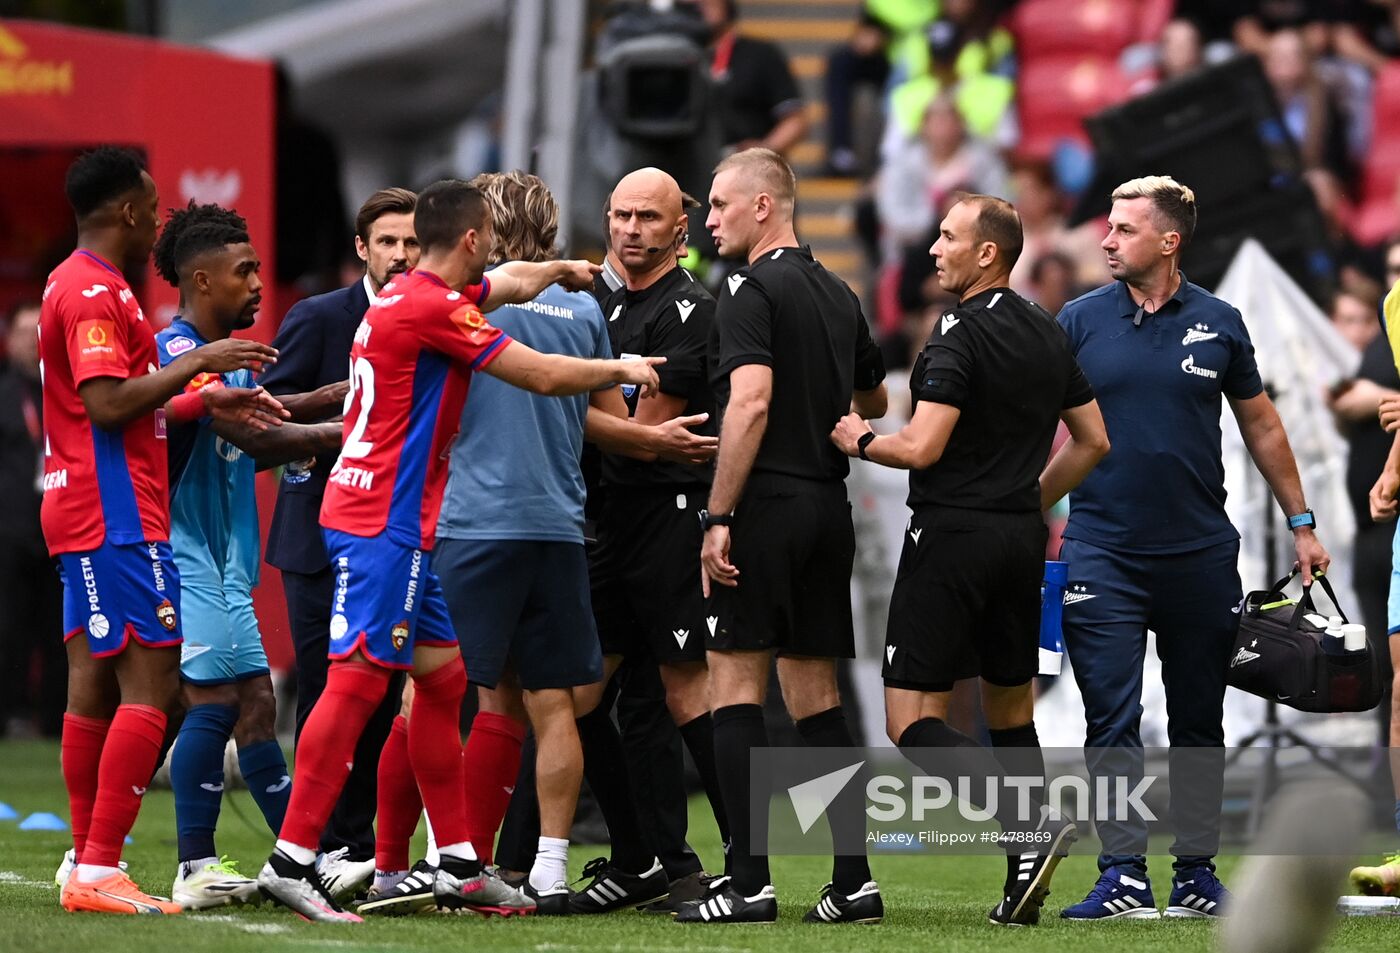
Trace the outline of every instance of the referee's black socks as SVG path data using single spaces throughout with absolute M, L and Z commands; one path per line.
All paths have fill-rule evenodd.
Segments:
M 754 747 L 767 747 L 768 742 L 761 706 L 754 704 L 742 704 L 718 708 L 713 714 L 715 760 L 726 813 L 730 823 L 731 837 L 730 862 L 733 886 L 745 896 L 751 896 L 772 882 L 767 855 L 755 855 L 752 851 L 752 833 L 748 800 L 752 777 L 750 754 Z
M 848 783 L 827 808 L 826 815 L 831 830 L 833 846 L 833 865 L 832 884 L 836 892 L 848 896 L 857 891 L 872 878 L 866 855 L 865 795 L 869 772 L 862 768 L 856 775 L 853 783 Z M 838 706 L 797 721 L 796 726 L 805 743 L 813 747 L 855 747 L 855 742 L 848 727 L 842 707 Z
M 647 847 L 639 825 L 638 812 L 634 803 L 625 754 L 618 729 L 611 718 L 611 698 L 605 698 L 605 702 L 576 721 L 584 759 L 585 776 L 593 792 L 608 828 L 611 842 L 611 861 L 623 872 L 641 875 L 651 867 L 654 860 L 652 851 Z
M 728 844 L 730 840 L 730 828 L 720 785 L 715 753 L 714 723 L 711 714 L 707 712 L 681 725 L 678 729 L 699 775 L 716 822 L 722 843 Z
M 993 733 L 993 740 L 1002 748 L 996 754 L 938 718 L 929 717 L 914 722 L 901 735 L 897 746 L 906 757 L 929 774 L 950 780 L 966 778 L 973 803 L 980 809 L 987 809 L 986 796 L 989 781 L 998 782 L 1003 776 L 1035 773 L 1043 778 L 1043 762 L 1033 724 Z M 1023 819 L 1016 816 L 1016 799 L 1009 796 L 1004 787 L 999 788 L 994 814 L 1004 831 L 1026 832 L 1035 830 L 1040 820 L 1039 800 L 1031 799 L 1031 817 Z M 1022 759 L 1019 753 L 1013 754 L 1008 745 L 1024 746 L 1028 739 L 1036 742 L 1034 754 Z M 1026 767 L 1031 758 L 1039 760 L 1039 767 Z

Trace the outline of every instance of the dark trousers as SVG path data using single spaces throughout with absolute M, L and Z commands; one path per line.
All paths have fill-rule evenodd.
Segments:
M 1389 746 L 1391 666 L 1388 630 L 1388 602 L 1392 568 L 1392 546 L 1396 523 L 1375 524 L 1369 522 L 1358 525 L 1353 550 L 1353 588 L 1358 599 L 1362 623 L 1366 626 L 1368 639 L 1381 664 L 1382 683 L 1385 687 L 1382 699 L 1376 710 L 1379 746 Z
M 855 91 L 859 85 L 869 85 L 878 91 L 883 87 L 889 76 L 889 62 L 883 51 L 863 56 L 856 53 L 851 47 L 842 45 L 836 48 L 829 57 L 825 83 L 827 106 L 827 130 L 828 150 L 849 149 L 853 145 L 852 116 Z
M 1238 619 L 1233 610 L 1243 598 L 1237 568 L 1239 541 L 1230 541 L 1188 553 L 1152 556 L 1129 554 L 1067 538 L 1059 558 L 1069 563 L 1068 601 L 1063 612 L 1064 642 L 1086 707 L 1086 764 L 1094 778 L 1127 776 L 1128 791 L 1142 778 L 1141 700 L 1147 629 L 1154 631 L 1164 681 L 1170 747 L 1170 820 L 1176 840 L 1171 849 L 1180 869 L 1207 862 L 1217 853 L 1224 766 L 1223 704 L 1227 669 Z M 1101 871 L 1122 864 L 1146 869 L 1147 823 L 1132 812 L 1121 820 L 1111 781 L 1107 820 L 1097 821 L 1104 852 L 1099 859 Z
M 323 852 L 348 847 L 350 859 L 358 861 L 373 859 L 375 842 L 373 826 L 376 810 L 378 760 L 400 706 L 403 683 L 403 673 L 395 673 L 383 703 L 372 716 L 356 746 L 353 767 L 320 841 Z M 309 714 L 325 687 L 329 664 L 329 624 L 333 594 L 334 572 L 328 567 L 315 574 L 281 571 L 296 662 L 297 708 L 296 726 L 298 739 Z
M 0 542 L 0 734 L 4 733 L 6 721 L 11 718 L 33 718 L 38 729 L 46 736 L 57 737 L 61 732 L 66 702 L 67 661 L 63 640 L 62 586 L 53 561 L 44 550 L 42 542 L 35 545 L 27 541 L 4 540 Z

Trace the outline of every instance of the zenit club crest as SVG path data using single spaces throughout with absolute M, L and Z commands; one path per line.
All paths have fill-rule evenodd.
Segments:
M 394 625 L 391 630 L 391 641 L 396 652 L 400 651 L 406 644 L 409 634 L 409 627 L 406 620 L 402 620 Z

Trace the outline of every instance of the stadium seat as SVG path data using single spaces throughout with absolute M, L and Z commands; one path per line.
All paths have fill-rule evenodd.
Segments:
M 1082 126 L 1082 119 L 1122 100 L 1127 95 L 1128 85 L 1115 61 L 1099 56 L 1035 57 L 1023 63 L 1018 82 L 1018 114 L 1022 136 L 1017 152 L 1025 158 L 1048 159 L 1063 138 L 1082 143 L 1088 142 Z
M 1374 139 L 1372 155 L 1376 153 L 1382 144 L 1393 144 L 1400 141 L 1400 62 L 1391 62 L 1376 75 L 1373 95 Z
M 1023 62 L 1045 56 L 1082 53 L 1106 57 L 1115 56 L 1125 47 L 1141 39 L 1140 7 L 1147 5 L 1137 0 L 1024 0 L 1012 13 L 1009 24 Z

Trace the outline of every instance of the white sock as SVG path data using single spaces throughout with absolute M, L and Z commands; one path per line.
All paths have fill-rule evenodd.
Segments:
M 202 870 L 208 865 L 217 864 L 220 860 L 216 857 L 205 857 L 179 863 L 179 877 L 183 879 L 192 875 Z
M 275 848 L 297 864 L 306 865 L 312 865 L 316 859 L 316 851 L 310 848 L 304 847 L 283 839 L 277 839 Z
M 468 840 L 448 845 L 438 846 L 438 852 L 442 861 L 450 859 L 468 861 L 474 861 L 478 859 L 472 844 Z
M 538 841 L 537 854 L 529 875 L 529 883 L 536 891 L 550 889 L 559 883 L 567 881 L 568 843 L 567 838 L 554 838 L 541 836 Z
M 435 835 L 431 822 L 425 809 L 423 814 L 427 835 L 427 846 L 425 856 L 427 863 L 434 867 L 440 866 L 440 853 L 436 842 Z
M 410 872 L 406 870 L 385 872 L 377 869 L 374 874 L 373 885 L 374 891 L 381 894 L 390 890 L 406 878 Z
M 80 883 L 93 883 L 119 873 L 120 868 L 112 866 L 104 866 L 85 864 L 78 864 L 75 869 L 75 875 Z

